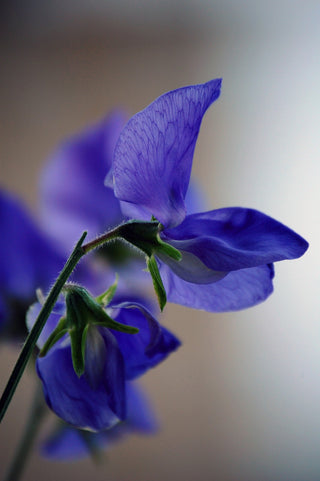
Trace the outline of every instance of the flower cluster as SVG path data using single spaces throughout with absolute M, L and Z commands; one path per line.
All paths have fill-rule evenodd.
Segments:
M 28 329 L 32 329 L 41 308 L 42 294 L 36 302 L 35 292 L 39 288 L 46 293 L 61 268 L 65 257 L 83 230 L 88 231 L 90 253 L 81 260 L 69 283 L 64 288 L 38 340 L 39 355 L 36 364 L 47 404 L 66 424 L 46 442 L 44 450 L 49 456 L 66 458 L 82 456 L 134 429 L 149 432 L 155 429 L 154 418 L 131 382 L 168 357 L 181 344 L 176 336 L 158 322 L 150 288 L 153 283 L 162 310 L 167 300 L 193 308 L 216 312 L 237 310 L 253 306 L 267 298 L 273 290 L 274 262 L 301 257 L 309 245 L 305 240 L 283 224 L 256 210 L 239 207 L 232 207 L 201 212 L 201 197 L 190 180 L 194 150 L 203 116 L 208 108 L 220 96 L 221 80 L 217 79 L 201 85 L 190 86 L 166 93 L 125 123 L 123 114 L 116 111 L 92 127 L 64 142 L 46 163 L 41 180 L 40 202 L 42 218 L 38 226 L 19 202 L 8 193 L 0 192 L 0 227 L 7 234 L 1 237 L 0 284 L 0 306 L 2 339 L 22 336 L 26 313 Z M 149 274 L 145 272 L 145 258 Z

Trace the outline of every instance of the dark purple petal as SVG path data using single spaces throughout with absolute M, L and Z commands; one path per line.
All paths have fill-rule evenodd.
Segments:
M 211 312 L 222 312 L 239 310 L 253 306 L 263 301 L 272 293 L 273 289 L 272 281 L 274 274 L 273 265 L 266 265 L 232 272 L 228 273 L 226 277 L 216 283 L 203 285 L 187 282 L 175 275 L 167 265 L 161 264 L 160 272 L 167 294 L 168 301 L 196 309 L 202 309 Z
M 103 336 L 105 340 L 108 358 L 104 375 L 96 389 L 93 389 L 87 381 L 85 375 L 78 378 L 73 369 L 70 345 L 60 345 L 60 349 L 51 349 L 46 356 L 37 359 L 37 371 L 43 383 L 44 394 L 48 405 L 57 415 L 74 427 L 89 429 L 95 431 L 110 428 L 120 420 L 125 418 L 125 390 L 123 372 L 123 360 L 112 334 L 103 332 Z
M 142 375 L 149 369 L 155 366 L 168 357 L 169 354 L 177 349 L 180 345 L 180 341 L 167 329 L 161 326 L 161 333 L 157 335 L 157 340 L 152 345 L 152 349 L 150 346 L 154 332 L 150 331 L 150 318 L 148 321 L 139 309 L 133 309 L 121 308 L 118 315 L 115 319 L 119 322 L 139 328 L 139 332 L 133 335 L 119 332 L 117 331 L 113 332 L 115 338 L 116 338 L 123 356 L 125 364 L 126 379 L 130 380 Z
M 32 220 L 21 203 L 14 197 L 0 190 L 0 230 L 2 234 L 0 237 L 0 249 L 1 253 L 0 262 L 0 292 L 11 298 L 24 299 L 31 300 L 35 298 L 35 290 L 39 287 L 47 289 L 56 277 L 63 264 L 63 260 L 56 252 L 53 246 Z
M 134 116 L 126 125 L 121 134 L 115 149 L 113 167 L 115 195 L 121 200 L 141 206 L 149 211 L 150 216 L 155 216 L 164 226 L 168 227 L 179 224 L 185 217 L 185 199 L 190 177 L 194 149 L 203 115 L 211 104 L 220 95 L 221 80 L 217 79 L 204 84 L 186 87 L 169 92 L 160 97 L 142 111 Z
M 112 226 L 120 222 L 122 218 L 119 202 L 114 196 L 113 190 L 104 186 L 104 179 L 111 166 L 113 152 L 116 141 L 124 124 L 124 114 L 116 112 L 97 124 L 64 142 L 51 157 L 43 172 L 40 186 L 43 217 L 47 231 L 65 248 L 70 249 L 84 230 L 88 230 L 88 240 Z
M 292 259 L 302 256 L 308 246 L 305 240 L 286 226 L 257 210 L 235 207 L 233 208 L 226 208 L 188 216 L 179 226 L 172 229 L 167 229 L 163 235 L 164 240 L 168 242 L 178 249 L 192 254 L 202 261 L 204 265 L 213 270 L 225 272 L 267 264 L 286 259 Z

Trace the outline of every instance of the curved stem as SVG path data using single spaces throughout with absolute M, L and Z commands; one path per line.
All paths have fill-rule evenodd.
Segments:
M 36 321 L 25 342 L 0 400 L 0 423 L 3 418 L 9 405 L 13 395 L 20 380 L 42 330 L 52 310 L 65 283 L 67 281 L 73 270 L 85 252 L 82 247 L 82 244 L 87 234 L 88 233 L 84 232 L 75 247 L 61 272 L 51 290 L 40 312 Z
M 44 400 L 41 385 L 38 380 L 37 383 L 36 390 L 24 432 L 17 450 L 8 470 L 5 475 L 3 481 L 18 481 L 22 473 L 32 449 L 39 429 L 46 410 L 46 406 Z

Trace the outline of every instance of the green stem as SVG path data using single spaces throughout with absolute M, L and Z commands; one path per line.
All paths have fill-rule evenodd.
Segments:
M 117 238 L 120 237 L 120 233 L 122 226 L 123 225 L 120 225 L 111 230 L 95 239 L 82 246 L 82 247 L 84 254 L 86 254 L 90 251 L 100 246 L 101 246 L 107 242 Z
M 18 481 L 22 473 L 32 449 L 39 429 L 46 410 L 46 406 L 44 400 L 41 385 L 38 380 L 36 389 L 29 415 L 22 438 L 14 457 L 4 478 L 3 481 Z
M 55 304 L 62 289 L 81 257 L 85 255 L 85 252 L 82 247 L 82 244 L 87 234 L 88 233 L 84 232 L 75 247 L 60 274 L 50 292 L 40 312 L 36 321 L 25 342 L 18 359 L 12 372 L 2 396 L 0 400 L 0 423 L 3 418 L 9 405 L 13 395 L 19 382 L 43 328 Z

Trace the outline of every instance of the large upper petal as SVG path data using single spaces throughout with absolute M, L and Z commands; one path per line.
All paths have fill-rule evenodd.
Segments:
M 43 221 L 48 232 L 65 248 L 70 249 L 84 230 L 88 230 L 88 240 L 122 220 L 119 202 L 115 197 L 112 189 L 104 186 L 104 179 L 111 166 L 114 147 L 121 130 L 125 122 L 124 115 L 120 112 L 115 112 L 103 120 L 80 133 L 68 139 L 52 154 L 43 170 L 40 185 L 41 204 L 43 216 Z
M 162 235 L 165 240 L 180 250 L 200 260 L 206 267 L 215 271 L 227 272 L 272 263 L 278 261 L 300 257 L 306 251 L 308 244 L 303 238 L 284 225 L 270 217 L 256 210 L 237 207 L 220 209 L 198 214 L 188 215 L 179 226 L 165 231 Z M 193 278 L 184 278 L 193 282 L 198 282 Z
M 272 281 L 274 274 L 273 265 L 267 265 L 235 271 L 228 273 L 226 277 L 215 283 L 206 285 L 187 282 L 175 275 L 167 265 L 162 264 L 160 270 L 168 301 L 186 306 L 192 308 L 205 310 L 211 312 L 219 312 L 234 311 L 247 308 L 255 305 L 263 301 L 272 293 L 273 289 Z
M 184 201 L 190 178 L 193 154 L 202 118 L 207 109 L 220 95 L 221 79 L 216 79 L 204 84 L 182 88 L 166 93 L 157 99 L 145 109 L 133 116 L 124 128 L 115 147 L 113 169 L 115 194 L 119 199 L 142 207 L 167 227 L 179 224 L 185 218 L 185 205 Z

